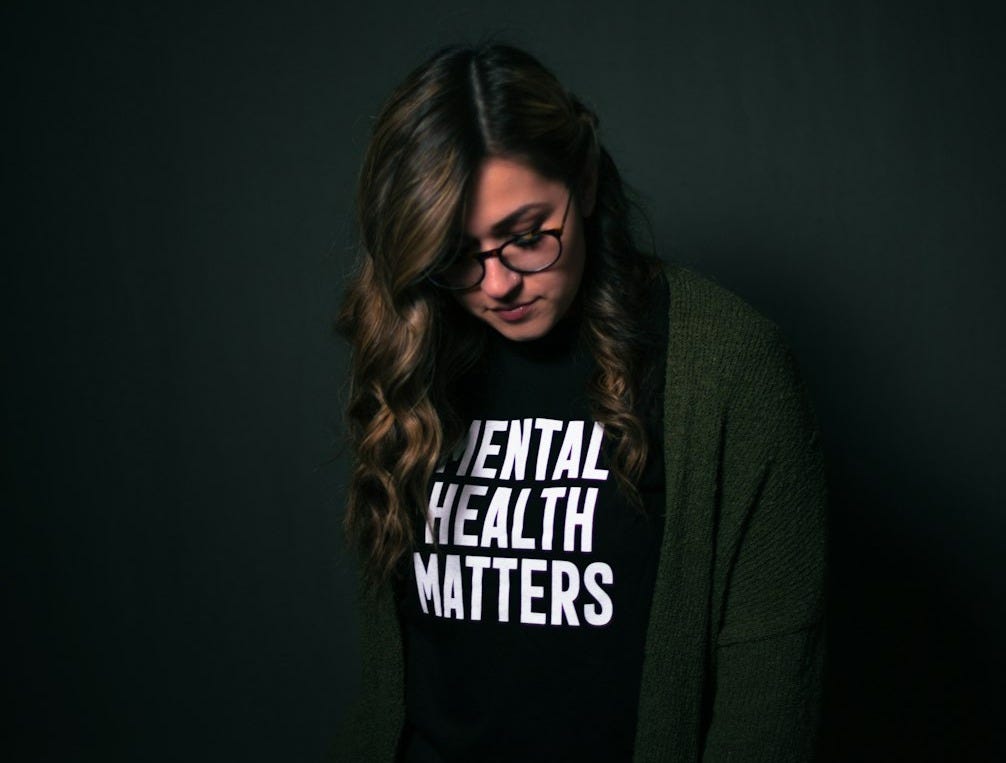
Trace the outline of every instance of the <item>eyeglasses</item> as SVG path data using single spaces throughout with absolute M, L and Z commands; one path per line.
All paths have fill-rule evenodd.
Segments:
M 443 268 L 430 273 L 428 279 L 439 287 L 451 290 L 464 290 L 472 288 L 481 283 L 485 274 L 485 261 L 496 256 L 502 265 L 512 271 L 522 274 L 531 274 L 547 270 L 557 262 L 562 252 L 562 236 L 572 196 L 570 191 L 560 226 L 554 229 L 534 230 L 516 235 L 497 248 L 473 255 L 460 255 Z

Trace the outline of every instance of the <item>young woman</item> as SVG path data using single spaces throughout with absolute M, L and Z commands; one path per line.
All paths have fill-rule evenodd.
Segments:
M 812 757 L 820 688 L 825 493 L 815 426 L 791 359 L 774 325 L 722 288 L 683 268 L 663 265 L 634 244 L 625 192 L 612 158 L 598 140 L 598 118 L 532 57 L 508 46 L 442 49 L 393 92 L 376 121 L 361 175 L 358 198 L 362 258 L 339 319 L 352 348 L 352 384 L 348 410 L 354 461 L 345 523 L 361 555 L 362 697 L 344 723 L 339 759 L 427 761 L 634 760 L 807 760 Z

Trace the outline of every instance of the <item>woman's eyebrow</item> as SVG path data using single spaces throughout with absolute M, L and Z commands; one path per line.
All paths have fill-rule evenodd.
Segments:
M 523 205 L 512 212 L 505 217 L 494 224 L 491 229 L 491 234 L 496 237 L 512 232 L 517 223 L 530 212 L 536 212 L 551 211 L 554 205 L 544 202 L 538 202 Z
M 523 205 L 519 207 L 494 224 L 490 230 L 490 235 L 497 238 L 502 237 L 513 232 L 517 224 L 530 212 L 551 214 L 556 206 L 547 202 L 536 202 Z M 478 238 L 472 236 L 466 232 L 462 238 L 468 244 L 478 244 Z

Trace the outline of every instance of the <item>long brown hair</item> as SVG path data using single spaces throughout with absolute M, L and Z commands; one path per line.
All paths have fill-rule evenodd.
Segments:
M 597 117 L 532 56 L 512 47 L 492 43 L 483 47 L 446 47 L 412 72 L 388 99 L 377 118 L 358 182 L 357 211 L 362 253 L 339 315 L 338 328 L 353 346 L 347 419 L 354 460 L 349 489 L 345 528 L 363 552 L 370 581 L 384 581 L 411 544 L 412 514 L 425 511 L 427 483 L 442 455 L 464 433 L 453 403 L 455 382 L 480 358 L 486 326 L 468 316 L 424 277 L 456 249 L 477 170 L 489 156 L 520 160 L 543 176 L 576 189 L 597 172 L 597 195 L 594 211 L 584 222 L 587 256 L 580 297 L 584 337 L 598 368 L 587 385 L 591 408 L 611 442 L 611 466 L 624 492 L 638 505 L 637 481 L 647 458 L 647 438 L 637 408 L 645 329 L 629 308 L 640 304 L 656 270 L 655 260 L 637 249 L 630 229 L 630 205 L 614 162 L 597 137 Z

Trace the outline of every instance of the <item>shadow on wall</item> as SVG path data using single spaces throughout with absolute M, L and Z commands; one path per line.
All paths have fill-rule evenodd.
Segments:
M 978 611 L 986 583 L 980 577 L 963 573 L 949 558 L 934 555 L 901 527 L 892 526 L 886 519 L 895 501 L 915 506 L 959 507 L 960 496 L 931 484 L 924 494 L 910 486 L 916 481 L 914 472 L 886 473 L 892 480 L 881 489 L 871 489 L 844 463 L 833 468 L 829 653 L 826 681 L 825 720 L 821 759 L 825 761 L 910 761 L 987 760 L 1001 744 L 1000 691 L 993 679 L 1004 667 L 991 611 Z

